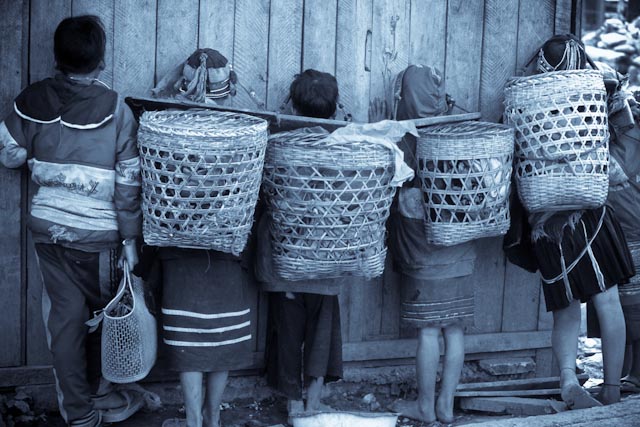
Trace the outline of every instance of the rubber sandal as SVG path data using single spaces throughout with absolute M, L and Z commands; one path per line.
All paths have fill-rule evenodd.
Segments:
M 144 398 L 138 393 L 126 390 L 118 390 L 114 392 L 122 395 L 126 402 L 125 405 L 110 409 L 105 409 L 101 410 L 102 416 L 102 421 L 106 423 L 115 423 L 124 421 L 140 410 L 144 405 Z
M 596 399 L 586 390 L 578 384 L 571 384 L 565 389 L 561 391 L 561 397 L 569 409 L 584 409 L 597 406 L 602 406 L 602 403 Z
M 186 427 L 186 419 L 178 418 L 171 418 L 163 421 L 162 426 L 163 427 Z

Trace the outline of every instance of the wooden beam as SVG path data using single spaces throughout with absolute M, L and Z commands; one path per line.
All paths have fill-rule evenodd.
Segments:
M 498 389 L 492 390 L 484 390 L 480 391 L 476 390 L 456 391 L 455 394 L 456 397 L 514 397 L 537 396 L 541 396 L 560 395 L 560 388 L 553 388 L 551 389 L 543 389 L 521 390 L 502 390 Z
M 551 346 L 551 331 L 534 331 L 528 332 L 494 333 L 471 335 L 465 336 L 465 353 L 498 352 L 528 349 L 546 348 Z M 343 361 L 356 361 L 380 359 L 412 358 L 416 355 L 417 339 L 402 339 L 398 340 L 378 341 L 366 341 L 358 343 L 343 343 Z

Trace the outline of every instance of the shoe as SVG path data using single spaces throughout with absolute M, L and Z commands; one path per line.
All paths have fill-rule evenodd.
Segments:
M 106 423 L 114 423 L 121 422 L 129 418 L 141 409 L 145 403 L 143 396 L 136 392 L 124 389 L 115 391 L 112 393 L 117 393 L 122 396 L 126 403 L 120 407 L 112 408 L 100 408 L 100 411 L 102 415 L 102 421 Z M 99 398 L 95 399 L 97 407 L 99 407 Z

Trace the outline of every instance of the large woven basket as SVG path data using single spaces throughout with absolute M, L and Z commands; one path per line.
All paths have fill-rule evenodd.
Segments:
M 608 143 L 609 138 L 607 116 L 606 93 L 601 73 L 595 70 L 571 70 L 551 72 L 527 77 L 513 78 L 507 85 L 505 91 L 505 121 L 516 128 L 516 168 L 515 173 L 519 194 L 523 204 L 530 212 L 592 208 L 599 207 L 604 203 L 608 193 L 608 164 L 609 160 Z
M 317 279 L 353 275 L 371 278 L 382 274 L 386 257 L 385 224 L 396 188 L 389 185 L 394 175 L 394 156 L 388 148 L 368 142 L 353 142 L 328 145 L 325 140 L 326 134 L 294 132 L 281 132 L 271 137 L 266 155 L 264 188 L 271 218 L 270 229 L 272 240 L 274 269 L 277 274 L 287 280 Z
M 494 123 L 474 122 L 461 123 L 433 126 L 420 131 L 420 136 L 417 143 L 418 171 L 422 186 L 426 211 L 425 225 L 428 242 L 436 245 L 449 246 L 484 237 L 503 235 L 508 231 L 510 224 L 508 201 L 510 189 L 514 141 L 514 132 L 510 127 Z
M 261 182 L 267 139 L 267 124 L 264 120 L 241 114 L 204 110 L 168 111 L 144 112 L 141 118 L 138 136 L 142 166 L 143 188 L 143 232 L 145 241 L 148 245 L 206 249 L 213 249 L 237 255 L 244 249 L 253 223 L 253 216 Z

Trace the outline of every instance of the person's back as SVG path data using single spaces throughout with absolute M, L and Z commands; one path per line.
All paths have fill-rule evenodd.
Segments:
M 0 162 L 6 167 L 17 168 L 28 162 L 37 191 L 32 199 L 29 224 L 34 240 L 45 287 L 43 302 L 46 327 L 53 355 L 54 371 L 59 382 L 60 406 L 61 414 L 70 425 L 99 426 L 101 415 L 95 410 L 90 381 L 99 379 L 99 361 L 85 347 L 87 328 L 84 323 L 92 312 L 103 308 L 111 297 L 108 291 L 114 283 L 107 283 L 115 270 L 116 251 L 121 241 L 125 244 L 124 254 L 131 269 L 137 263 L 135 240 L 141 233 L 140 188 L 140 165 L 136 142 L 136 125 L 131 112 L 116 94 L 96 79 L 104 65 L 105 33 L 98 18 L 90 15 L 64 19 L 54 34 L 54 53 L 59 74 L 29 86 L 16 98 L 13 110 L 0 126 Z M 125 405 L 125 413 L 105 414 L 105 421 L 119 421 L 130 414 L 131 405 Z M 129 396 L 104 398 L 99 405 L 122 404 Z

